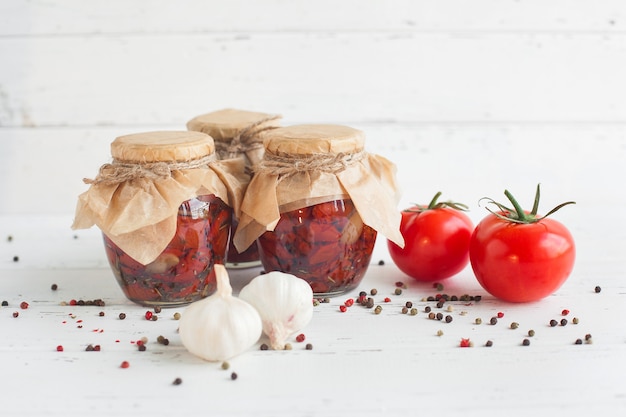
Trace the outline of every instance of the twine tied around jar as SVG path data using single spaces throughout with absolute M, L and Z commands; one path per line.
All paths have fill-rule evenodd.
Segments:
M 234 158 L 243 153 L 253 150 L 262 148 L 263 144 L 259 134 L 265 131 L 277 128 L 279 126 L 267 126 L 259 128 L 258 127 L 263 124 L 270 121 L 279 119 L 283 116 L 277 115 L 273 115 L 253 123 L 238 131 L 238 132 L 230 142 L 215 141 L 216 150 L 221 155 L 225 155 L 226 159 Z
M 205 167 L 218 159 L 214 153 L 204 157 L 188 161 L 174 162 L 130 163 L 114 159 L 112 163 L 105 164 L 100 167 L 99 172 L 95 179 L 83 178 L 85 184 L 95 185 L 99 184 L 108 185 L 113 185 L 122 183 L 131 180 L 142 178 L 153 181 L 164 180 L 170 178 L 172 171 L 201 168 Z
M 278 175 L 281 180 L 289 177 L 301 172 L 314 171 L 318 171 L 335 174 L 344 170 L 349 166 L 360 161 L 368 155 L 364 149 L 353 153 L 319 154 L 307 155 L 303 157 L 302 155 L 277 155 L 266 152 L 265 157 L 254 169 L 255 173 L 261 172 L 271 174 Z

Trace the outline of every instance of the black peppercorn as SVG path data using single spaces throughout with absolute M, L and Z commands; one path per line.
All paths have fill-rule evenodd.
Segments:
M 173 382 L 173 385 L 178 385 L 182 384 L 182 379 L 180 378 L 175 378 Z
M 498 321 L 496 317 L 492 317 L 490 320 L 490 324 L 493 325 L 497 324 Z
M 553 327 L 557 326 L 558 322 L 555 320 L 554 319 L 550 320 L 550 323 L 549 323 L 551 327 Z
M 525 346 L 529 346 L 530 344 L 530 340 L 528 339 L 523 339 L 522 345 Z
M 122 320 L 124 320 L 126 318 L 126 314 L 124 313 L 120 313 L 119 315 L 119 319 Z

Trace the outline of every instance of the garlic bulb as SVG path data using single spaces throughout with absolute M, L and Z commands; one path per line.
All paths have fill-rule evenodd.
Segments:
M 263 325 L 263 332 L 269 337 L 271 349 L 282 350 L 288 337 L 305 327 L 311 320 L 313 312 L 313 293 L 309 283 L 293 275 L 277 271 L 273 271 L 256 277 L 240 291 L 239 297 L 254 306 L 260 314 Z
M 232 296 L 232 289 L 226 269 L 223 265 L 218 264 L 214 266 L 217 282 L 217 291 L 212 295 L 189 305 L 183 313 L 179 325 L 179 334 L 182 342 L 189 352 L 208 361 L 219 361 L 231 358 L 241 353 L 258 341 L 262 333 L 262 324 L 261 319 L 256 309 L 246 302 Z

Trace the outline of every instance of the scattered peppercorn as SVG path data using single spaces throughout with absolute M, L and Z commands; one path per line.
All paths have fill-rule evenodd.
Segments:
M 530 337 L 534 337 L 535 335 L 535 331 L 531 329 L 531 330 L 528 331 L 528 336 Z
M 263 350 L 264 351 L 269 349 L 269 346 L 265 343 L 264 343 L 260 345 L 260 350 Z
M 125 368 L 124 369 L 129 367 L 130 365 L 128 361 L 123 361 L 120 365 L 121 368 Z
M 290 343 L 286 343 L 284 347 L 284 350 L 292 350 L 292 345 Z
M 445 318 L 445 322 L 448 323 L 452 322 L 453 321 L 453 317 L 450 315 L 446 315 Z
M 430 312 L 428 315 L 428 318 L 432 320 L 433 320 L 437 317 L 436 316 L 434 312 Z
M 556 320 L 552 319 L 549 323 L 551 327 L 553 327 L 557 326 L 558 322 Z
M 378 304 L 375 308 L 374 313 L 376 314 L 380 314 L 382 311 L 382 307 L 379 305 Z
M 426 306 L 424 310 L 426 313 L 430 313 L 432 309 L 431 308 L 430 306 Z
M 596 286 L 594 290 L 596 292 L 594 293 L 599 293 L 601 292 L 601 288 L 600 286 Z
M 173 316 L 174 320 L 179 320 L 181 318 L 181 314 L 179 312 L 175 312 Z
M 182 379 L 180 378 L 175 378 L 173 382 L 171 383 L 174 385 L 178 385 L 182 384 Z
M 63 352 L 64 349 L 62 345 L 58 345 L 56 348 L 56 351 L 61 352 Z
M 237 373 L 233 372 L 231 374 L 231 380 L 236 380 L 238 377 Z
M 401 310 L 402 314 L 407 314 L 409 310 L 406 306 L 403 306 Z
M 460 343 L 460 347 L 471 347 L 472 345 L 472 344 L 469 338 L 462 338 Z
M 530 344 L 530 340 L 526 338 L 524 340 L 523 338 L 522 345 L 525 346 L 529 346 Z
M 146 321 L 147 320 L 151 320 L 153 316 L 153 313 L 150 311 L 146 311 L 144 316 L 145 316 Z
M 497 317 L 492 317 L 490 320 L 490 324 L 493 325 L 497 324 L 498 320 L 497 321 Z
M 346 306 L 342 304 L 342 305 L 339 306 L 339 310 L 342 312 L 346 312 L 347 311 L 347 307 Z
M 124 313 L 120 313 L 118 317 L 119 317 L 120 320 L 124 320 L 126 318 L 126 314 Z
M 567 316 L 568 315 L 570 311 L 567 309 L 563 309 L 561 313 L 563 316 Z
M 227 370 L 231 367 L 230 366 L 229 362 L 225 361 L 223 363 L 222 361 L 221 367 L 223 370 Z
M 578 317 L 574 317 L 572 320 L 572 323 L 575 324 L 579 324 L 579 319 Z
M 19 316 L 19 312 L 18 311 L 14 311 L 13 313 L 13 317 L 16 318 Z
M 23 309 L 28 309 L 29 305 L 30 304 L 24 301 L 20 303 L 20 308 Z
M 582 339 L 578 338 L 577 340 L 576 338 L 575 344 L 578 345 L 582 344 L 582 342 L 583 344 Z
M 414 315 L 413 316 L 418 314 L 418 312 L 417 308 L 411 308 L 410 311 L 410 315 Z
M 480 325 L 482 323 L 482 319 L 480 318 L 476 318 L 475 320 L 475 324 Z
M 566 326 L 568 323 L 567 319 L 563 318 L 560 322 L 561 326 Z
M 497 315 L 498 318 L 502 318 L 504 317 L 504 313 L 502 312 L 498 312 Z
M 370 291 L 370 295 L 377 295 L 377 290 L 376 288 L 372 288 Z
M 137 345 L 138 349 L 138 351 L 142 351 L 140 352 L 146 351 L 147 348 L 146 348 L 145 344 L 142 343 Z
M 585 340 L 587 341 L 591 339 L 592 337 L 592 335 L 590 334 L 586 334 L 585 336 Z
M 8 306 L 8 301 L 4 300 L 3 302 L 2 300 L 1 306 Z
M 510 324 L 510 328 L 512 329 L 516 329 L 520 326 L 519 325 L 517 322 L 513 322 Z
M 345 307 L 346 306 L 347 307 L 351 307 L 354 303 L 354 299 L 350 298 L 348 299 L 344 302 Z
M 366 305 L 367 308 L 372 308 L 374 307 L 374 303 L 375 303 L 373 298 L 369 297 L 367 300 Z
M 405 304 L 405 305 L 407 308 L 411 308 L 413 307 L 413 303 L 411 301 L 407 301 Z
M 157 306 L 159 305 L 155 306 L 154 307 L 154 312 L 158 314 L 159 312 L 160 314 L 162 310 L 161 306 Z
M 444 317 L 442 313 L 441 314 L 440 312 L 436 314 L 436 319 L 440 321 L 443 320 Z
M 306 350 L 311 350 L 313 349 L 313 345 L 311 343 L 307 343 L 305 347 Z
M 91 344 L 90 344 L 86 347 L 85 351 L 94 351 L 94 346 Z
M 442 330 L 438 330 L 436 334 L 438 335 L 436 336 L 443 336 L 443 334 L 444 334 Z
M 13 261 L 16 262 L 20 261 L 19 260 L 19 258 L 17 255 L 13 257 Z
M 394 292 L 395 295 L 401 295 L 402 293 L 402 288 L 396 288 Z
M 487 340 L 486 344 L 484 345 L 487 347 L 491 347 L 493 346 L 493 342 L 491 340 Z
M 151 321 L 157 321 L 158 319 L 158 317 L 155 313 L 153 316 L 152 314 Z
M 300 343 L 304 341 L 306 337 L 305 335 L 301 333 L 296 336 L 296 341 Z
M 99 314 L 100 318 L 101 317 L 105 316 L 105 312 L 104 311 L 100 311 Z
M 438 308 L 442 308 L 445 302 L 445 300 L 441 299 L 437 302 L 436 307 Z
M 385 297 L 384 300 L 385 303 L 387 303 L 391 302 L 391 299 L 389 297 Z
M 51 285 L 51 290 L 56 291 L 58 289 L 58 285 L 55 283 Z
M 381 266 L 385 265 L 385 261 L 381 259 L 381 260 L 378 261 L 378 265 Z
M 442 291 L 444 289 L 444 285 L 440 283 L 436 283 L 432 286 L 434 286 L 434 289 L 435 287 L 437 291 Z
M 8 235 L 7 237 L 7 241 L 10 242 L 13 240 L 13 236 L 12 235 Z

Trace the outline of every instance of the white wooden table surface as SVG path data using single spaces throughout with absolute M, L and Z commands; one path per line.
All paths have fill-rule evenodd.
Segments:
M 456 416 L 623 415 L 626 410 L 626 286 L 625 225 L 621 217 L 626 201 L 623 185 L 626 170 L 626 4 L 620 0 L 455 0 L 237 1 L 93 0 L 17 0 L 0 2 L 0 299 L 10 305 L 0 308 L 0 414 L 4 416 L 76 415 L 361 416 L 451 415 Z M 225 107 L 282 113 L 285 124 L 327 122 L 344 124 L 365 130 L 367 149 L 395 161 L 403 194 L 399 208 L 428 201 L 439 190 L 445 198 L 468 203 L 475 224 L 487 213 L 477 202 L 484 195 L 502 200 L 506 187 L 526 206 L 531 205 L 536 183 L 542 183 L 544 211 L 568 199 L 577 201 L 554 215 L 571 230 L 577 245 L 577 261 L 570 279 L 552 297 L 530 304 L 509 304 L 493 299 L 480 288 L 469 268 L 444 283 L 446 294 L 482 294 L 480 303 L 453 302 L 452 323 L 428 320 L 423 299 L 437 292 L 431 285 L 413 282 L 394 266 L 380 237 L 366 279 L 356 291 L 316 307 L 312 322 L 304 331 L 313 351 L 292 340 L 293 351 L 259 351 L 258 346 L 231 360 L 228 372 L 189 355 L 179 341 L 172 309 L 164 310 L 157 321 L 145 321 L 146 309 L 127 302 L 108 268 L 98 229 L 70 230 L 77 195 L 87 188 L 80 179 L 93 176 L 109 156 L 109 144 L 116 136 L 145 130 L 181 129 L 192 116 Z M 382 314 L 355 305 L 343 314 L 337 308 L 346 298 L 377 287 Z M 260 271 L 253 269 L 231 274 L 236 289 Z M 93 300 L 103 298 L 105 307 L 62 305 L 73 299 Z M 407 300 L 420 309 L 415 317 L 399 312 Z M 568 308 L 568 325 L 549 327 Z M 398 280 L 408 285 L 401 296 L 391 295 Z M 135 341 L 148 337 L 147 351 L 138 352 Z M 486 323 L 498 312 L 505 314 L 495 326 Z M 461 338 L 470 338 L 474 347 L 460 348 Z M 167 346 L 155 342 L 161 334 L 171 341 Z M 590 333 L 593 343 L 574 344 Z M 85 351 L 89 344 L 102 346 L 99 352 Z

